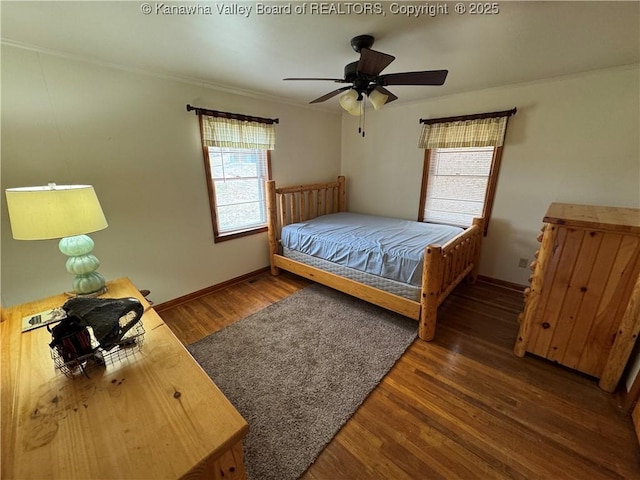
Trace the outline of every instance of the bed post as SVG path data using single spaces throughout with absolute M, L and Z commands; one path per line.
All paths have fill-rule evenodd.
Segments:
M 343 176 L 338 176 L 338 212 L 346 212 L 346 198 L 345 177 Z
M 418 334 L 419 338 L 425 341 L 429 341 L 433 339 L 435 335 L 438 303 L 442 280 L 443 258 L 441 245 L 428 245 L 425 250 L 423 269 L 421 296 L 421 305 Z
M 277 222 L 277 209 L 275 180 L 268 180 L 265 182 L 266 192 L 267 216 L 268 233 L 269 253 L 270 268 L 272 275 L 278 275 L 281 270 L 274 265 L 274 255 L 278 253 Z
M 484 235 L 485 218 L 473 218 L 473 225 L 477 226 L 479 230 L 475 236 L 474 241 L 473 268 L 467 278 L 467 282 L 472 284 L 476 281 L 478 276 L 481 248 L 482 239 Z

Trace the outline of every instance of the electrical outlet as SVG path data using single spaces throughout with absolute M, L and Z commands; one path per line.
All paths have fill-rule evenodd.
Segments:
M 529 261 L 527 258 L 521 258 L 520 257 L 518 266 L 521 268 L 527 268 Z

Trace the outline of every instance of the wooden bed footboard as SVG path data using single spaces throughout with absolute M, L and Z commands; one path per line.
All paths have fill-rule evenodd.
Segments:
M 481 245 L 484 228 L 484 218 L 475 218 L 471 227 L 442 246 L 436 245 L 426 246 L 423 266 L 419 336 L 423 340 L 430 341 L 435 335 L 437 308 L 457 285 L 466 277 L 473 282 L 477 279 Z
M 434 339 L 437 317 L 437 308 L 453 289 L 465 278 L 474 281 L 477 275 L 484 224 L 484 219 L 474 219 L 473 225 L 444 245 L 428 245 L 425 251 L 421 290 L 421 297 L 419 302 L 395 295 L 287 258 L 280 254 L 280 236 L 282 227 L 292 223 L 300 222 L 331 213 L 346 211 L 346 200 L 345 177 L 339 176 L 336 182 L 320 183 L 289 187 L 277 188 L 273 180 L 266 181 L 269 250 L 271 273 L 276 276 L 283 269 L 419 321 L 418 337 L 426 341 Z

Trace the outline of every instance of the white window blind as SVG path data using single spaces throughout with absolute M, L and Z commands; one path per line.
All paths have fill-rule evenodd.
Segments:
M 426 192 L 425 208 L 423 217 L 425 222 L 443 223 L 467 227 L 471 225 L 474 217 L 482 217 L 494 151 L 494 147 L 470 147 L 468 148 L 435 148 L 430 150 L 428 180 Z
M 268 179 L 267 150 L 235 148 L 208 147 L 210 167 L 215 194 L 218 234 L 225 234 L 258 228 L 266 225 L 266 212 L 264 184 Z

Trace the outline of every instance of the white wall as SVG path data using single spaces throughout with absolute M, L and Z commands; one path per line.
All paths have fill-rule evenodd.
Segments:
M 186 103 L 207 108 L 281 119 L 277 129 L 277 147 L 272 156 L 273 178 L 284 184 L 333 180 L 340 172 L 340 115 L 236 95 L 193 84 L 30 51 L 2 45 L 2 188 L 47 184 L 85 183 L 94 185 L 110 227 L 91 235 L 96 243 L 94 252 L 102 264 L 99 270 L 108 280 L 128 275 L 139 288 L 150 288 L 154 302 L 166 301 L 268 266 L 267 241 L 265 233 L 214 245 L 197 117 L 185 109 Z M 12 240 L 2 192 L 2 299 L 5 306 L 71 290 L 71 277 L 64 268 L 65 257 L 58 251 L 56 240 L 31 242 Z
M 340 173 L 347 175 L 350 210 L 413 218 L 417 215 L 424 152 L 416 147 L 420 129 L 419 119 L 518 108 L 518 113 L 510 119 L 491 225 L 483 250 L 480 274 L 525 285 L 530 271 L 517 267 L 519 258 L 530 258 L 537 247 L 535 238 L 549 202 L 556 201 L 640 207 L 639 68 L 635 67 L 604 70 L 576 76 L 444 97 L 430 101 L 367 111 L 365 139 L 357 135 L 357 118 L 339 115 L 223 92 L 201 86 L 15 48 L 2 45 L 2 188 L 58 182 L 94 184 L 110 227 L 93 235 L 102 272 L 108 279 L 127 275 L 141 288 L 150 288 L 155 302 L 165 301 L 267 266 L 266 234 L 261 234 L 219 244 L 213 242 L 196 115 L 185 111 L 186 104 L 280 119 L 277 148 L 273 155 L 273 176 L 281 184 L 331 180 Z M 5 306 L 70 289 L 70 280 L 55 241 L 29 242 L 12 240 L 2 194 L 2 298 Z M 403 87 L 395 87 L 395 93 L 401 96 Z
M 531 258 L 538 245 L 535 239 L 549 203 L 560 202 L 640 207 L 640 83 L 638 66 L 597 71 L 580 75 L 438 98 L 431 101 L 396 107 L 392 104 L 376 112 L 371 109 L 366 114 L 366 138 L 357 135 L 357 118 L 343 114 L 342 139 L 342 173 L 347 176 L 349 209 L 353 211 L 381 214 L 413 219 L 417 218 L 424 151 L 417 148 L 420 129 L 419 119 L 444 117 L 518 108 L 517 114 L 510 118 L 489 232 L 483 246 L 480 274 L 523 285 L 528 283 L 529 269 L 518 268 L 519 258 Z M 394 87 L 393 92 L 401 97 L 403 87 Z

